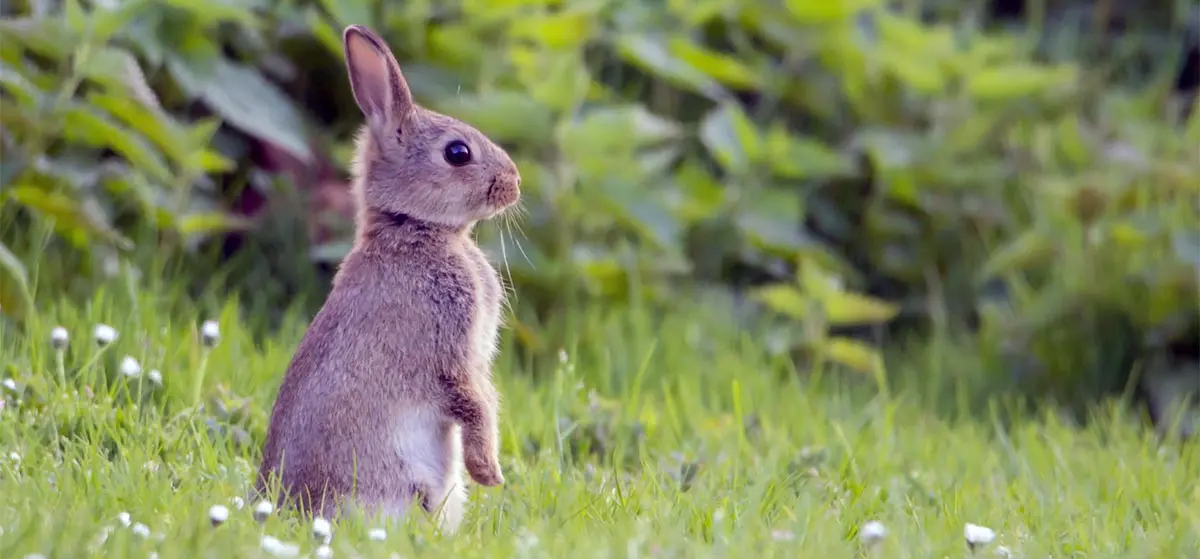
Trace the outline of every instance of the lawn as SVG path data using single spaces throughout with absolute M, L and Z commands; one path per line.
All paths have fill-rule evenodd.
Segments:
M 278 510 L 257 523 L 253 503 L 238 503 L 253 473 L 273 396 L 304 327 L 304 313 L 289 313 L 271 335 L 255 336 L 232 302 L 214 306 L 185 303 L 171 291 L 127 287 L 99 293 L 83 308 L 64 304 L 28 321 L 28 336 L 0 323 L 0 370 L 5 380 L 0 426 L 0 557 L 252 557 L 261 556 L 406 557 L 853 557 L 866 551 L 880 557 L 964 557 L 970 553 L 963 531 L 968 523 L 993 529 L 995 540 L 975 550 L 978 556 L 1135 558 L 1195 557 L 1200 543 L 1200 455 L 1195 446 L 1161 442 L 1118 406 L 1101 406 L 1084 429 L 1041 413 L 1001 421 L 986 410 L 952 419 L 916 392 L 882 389 L 867 379 L 798 374 L 748 333 L 733 332 L 716 312 L 682 309 L 656 318 L 637 308 L 602 308 L 542 326 L 546 348 L 530 358 L 507 337 L 496 373 L 506 401 L 502 419 L 504 487 L 472 491 L 468 517 L 457 536 L 441 536 L 420 520 L 379 532 L 373 519 L 351 518 L 334 525 L 327 550 L 312 535 L 312 521 Z M 199 336 L 204 320 L 217 320 L 221 339 L 209 350 Z M 116 340 L 101 350 L 94 337 L 98 323 L 117 330 Z M 51 343 L 54 326 L 65 327 L 70 341 L 60 355 Z M 864 537 L 863 525 L 878 521 L 887 531 L 880 540 Z M 203 371 L 203 413 L 192 405 L 195 383 Z M 218 527 L 209 518 L 213 505 L 225 506 L 228 516 Z

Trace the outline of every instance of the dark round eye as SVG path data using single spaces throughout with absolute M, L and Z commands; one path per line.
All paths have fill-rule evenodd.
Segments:
M 447 144 L 444 150 L 444 156 L 446 161 L 452 165 L 458 167 L 468 164 L 471 160 L 471 155 L 470 150 L 464 142 L 456 140 Z

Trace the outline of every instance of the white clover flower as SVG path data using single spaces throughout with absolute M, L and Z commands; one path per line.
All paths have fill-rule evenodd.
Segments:
M 983 526 L 967 523 L 964 528 L 964 536 L 968 545 L 972 550 L 977 546 L 985 546 L 991 543 L 996 538 L 996 533 L 991 529 Z
M 120 523 L 125 527 L 129 527 L 132 523 L 130 514 L 127 512 L 121 511 L 123 512 L 118 513 L 117 518 Z
M 105 324 L 97 324 L 94 329 L 94 337 L 97 344 L 102 347 L 109 345 L 117 339 L 118 335 L 117 330 L 110 326 Z
M 4 387 L 14 392 L 18 392 L 18 387 L 14 379 L 6 378 L 2 383 Z
M 869 521 L 862 526 L 859 532 L 859 538 L 862 543 L 867 546 L 872 546 L 878 543 L 886 537 L 888 533 L 887 529 L 881 522 L 875 521 Z
M 211 348 L 215 346 L 219 341 L 221 336 L 219 324 L 216 320 L 206 320 L 201 327 L 201 340 L 204 345 Z
M 139 362 L 132 357 L 127 355 L 123 359 L 120 365 L 120 372 L 125 376 L 131 378 L 136 378 L 140 376 L 142 372 L 142 368 Z
M 139 522 L 134 524 L 131 529 L 132 533 L 140 537 L 147 538 L 151 536 L 151 531 L 148 526 L 144 524 Z
M 148 372 L 148 377 L 151 382 L 156 385 L 162 385 L 162 375 L 160 371 L 156 369 L 153 369 Z
M 329 521 L 321 517 L 318 517 L 313 520 L 312 527 L 313 535 L 317 540 L 327 541 L 331 536 L 332 527 Z
M 326 545 L 321 545 L 315 550 L 314 555 L 317 559 L 331 559 L 333 556 L 333 552 L 330 546 Z
M 776 529 L 771 532 L 771 536 L 774 541 L 787 542 L 794 541 L 796 537 L 794 532 L 780 529 Z
M 368 533 L 368 538 L 373 541 L 385 541 L 387 538 L 387 532 L 383 529 L 377 528 L 375 529 L 371 529 Z
M 235 496 L 230 499 L 230 502 L 236 509 L 241 510 L 245 506 L 244 500 L 240 497 Z
M 52 347 L 57 350 L 62 350 L 67 347 L 69 340 L 69 332 L 63 327 L 59 326 L 52 329 L 50 337 Z
M 274 510 L 274 505 L 270 501 L 262 500 L 257 503 L 254 509 L 254 518 L 259 522 L 263 522 L 271 515 Z
M 283 558 L 289 558 L 298 556 L 300 551 L 299 546 L 290 543 L 284 542 L 270 535 L 262 535 L 260 542 L 260 546 L 262 550 L 276 557 Z
M 217 526 L 223 523 L 228 519 L 229 513 L 228 508 L 222 505 L 213 505 L 209 510 L 209 516 L 213 526 Z

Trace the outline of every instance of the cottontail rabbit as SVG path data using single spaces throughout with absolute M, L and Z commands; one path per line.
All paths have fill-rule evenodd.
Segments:
M 461 519 L 466 496 L 462 468 L 480 485 L 495 486 L 504 482 L 498 459 L 498 394 L 491 380 L 503 294 L 499 276 L 469 235 L 475 222 L 495 216 L 519 200 L 520 175 L 506 152 L 468 124 L 416 105 L 392 52 L 378 36 L 360 25 L 345 29 L 343 41 L 353 94 L 367 121 L 359 135 L 353 171 L 357 209 L 355 245 L 337 271 L 331 292 L 303 338 L 285 376 L 273 410 L 256 488 L 263 493 L 271 479 L 278 480 L 286 499 L 315 515 L 334 517 L 349 505 L 392 518 L 402 518 L 415 499 L 428 511 L 438 511 L 442 530 L 454 531 Z

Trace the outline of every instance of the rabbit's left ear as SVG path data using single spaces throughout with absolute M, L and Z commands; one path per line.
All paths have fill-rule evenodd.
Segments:
M 412 95 L 394 56 L 382 39 L 363 26 L 351 25 L 343 33 L 344 52 L 353 94 L 369 125 L 376 133 L 398 128 L 414 109 Z

